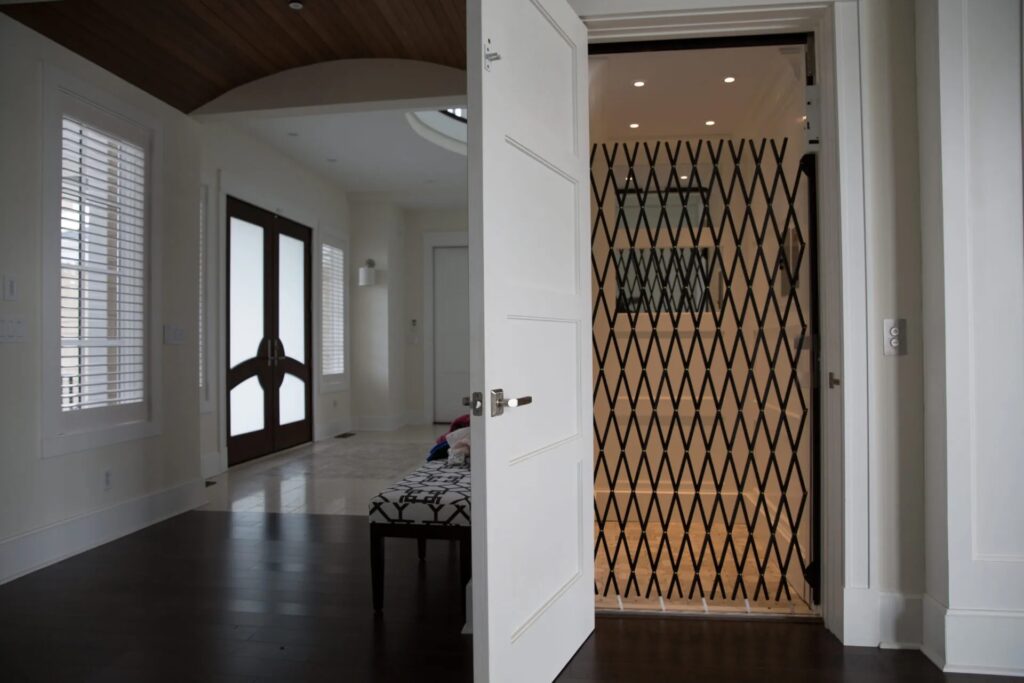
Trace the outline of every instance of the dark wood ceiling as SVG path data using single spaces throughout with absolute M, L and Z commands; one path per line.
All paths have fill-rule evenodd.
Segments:
M 303 10 L 290 10 L 288 0 L 60 0 L 0 6 L 0 11 L 187 113 L 237 86 L 286 69 L 329 60 L 357 58 L 398 58 L 419 60 L 465 69 L 465 0 L 305 0 Z

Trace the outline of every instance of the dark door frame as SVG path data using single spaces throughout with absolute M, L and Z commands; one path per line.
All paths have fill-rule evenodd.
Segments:
M 312 229 L 232 196 L 226 196 L 226 242 L 225 355 L 230 365 L 231 313 L 230 309 L 231 275 L 231 218 L 238 218 L 262 227 L 264 244 L 264 299 L 263 303 L 264 331 L 255 356 L 233 367 L 227 367 L 225 380 L 228 465 L 232 466 L 312 440 L 313 424 L 312 388 L 313 378 L 312 334 L 312 266 L 311 257 Z M 279 256 L 278 239 L 282 234 L 304 242 L 305 350 L 305 364 L 286 355 L 279 334 Z M 251 377 L 256 377 L 264 391 L 264 428 L 260 431 L 234 436 L 230 435 L 231 413 L 230 390 Z M 295 375 L 305 383 L 305 420 L 278 427 L 279 409 L 278 391 L 286 374 Z

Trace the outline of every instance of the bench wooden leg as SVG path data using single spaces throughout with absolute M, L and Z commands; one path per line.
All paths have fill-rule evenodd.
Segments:
M 372 592 L 373 606 L 375 611 L 381 611 L 383 602 L 384 556 L 384 537 L 375 524 L 370 524 L 371 538 L 371 560 Z
M 424 561 L 426 557 L 426 538 L 424 537 L 417 538 L 417 542 L 418 558 L 420 561 Z

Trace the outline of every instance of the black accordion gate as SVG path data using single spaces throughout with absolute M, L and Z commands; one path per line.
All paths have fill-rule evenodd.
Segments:
M 815 332 L 816 296 L 813 278 L 814 158 L 793 153 L 789 139 L 754 139 L 595 144 L 591 152 L 593 278 L 596 559 L 595 588 L 598 608 L 806 613 L 813 610 L 816 548 Z

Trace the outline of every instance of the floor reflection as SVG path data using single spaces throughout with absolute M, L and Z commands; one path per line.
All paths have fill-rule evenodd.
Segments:
M 215 511 L 332 514 L 366 514 L 369 499 L 382 489 L 409 473 L 423 462 L 432 443 L 446 427 L 430 425 L 404 428 L 393 432 L 366 432 L 344 439 L 332 439 L 305 445 L 232 468 L 227 472 L 212 479 L 214 485 L 207 488 L 208 504 L 200 509 Z

